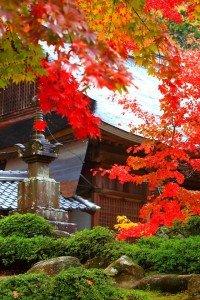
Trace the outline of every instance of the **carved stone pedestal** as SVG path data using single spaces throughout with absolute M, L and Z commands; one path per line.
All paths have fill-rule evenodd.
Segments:
M 22 212 L 29 212 L 27 211 L 33 212 L 38 208 L 36 207 L 53 208 L 59 208 L 59 198 L 60 184 L 53 179 L 49 178 L 37 178 L 31 177 L 19 183 L 18 188 L 18 209 Z

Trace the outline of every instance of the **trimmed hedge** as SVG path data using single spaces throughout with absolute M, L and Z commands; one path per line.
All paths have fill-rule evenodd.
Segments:
M 87 270 L 82 267 L 72 267 L 52 278 L 44 274 L 29 274 L 14 276 L 0 281 L 0 300 L 11 300 L 15 298 L 27 300 L 41 300 L 45 299 L 52 300 L 100 300 L 104 299 L 108 300 L 148 300 L 147 297 L 140 296 L 139 292 L 128 291 L 114 287 L 112 285 L 109 277 L 105 275 L 104 271 L 96 269 Z
M 74 268 L 72 267 L 66 271 L 61 273 L 56 276 L 53 282 L 55 288 L 52 294 L 54 299 L 59 300 L 63 299 L 68 300 L 76 299 L 77 300 L 94 300 L 92 299 L 98 300 L 107 299 L 112 300 L 129 299 L 128 294 L 131 294 L 112 286 L 111 283 L 110 278 L 105 274 L 103 270 L 97 269 L 91 269 L 87 270 L 82 267 Z
M 20 214 L 16 213 L 16 214 L 0 219 L 0 235 L 4 237 L 10 236 L 13 235 L 24 237 L 31 237 L 35 235 L 40 235 L 49 236 L 53 233 L 54 229 L 52 225 L 46 220 L 42 217 L 30 213 L 24 214 Z
M 0 236 L 0 260 L 4 266 L 7 266 L 15 264 L 21 265 L 22 263 L 27 264 L 27 268 L 31 266 L 38 261 L 60 256 L 67 255 L 74 256 L 80 259 L 82 263 L 93 257 L 102 255 L 102 251 L 105 245 L 111 240 L 114 248 L 115 243 L 114 240 L 115 233 L 106 228 L 100 227 L 96 227 L 91 230 L 83 230 L 82 232 L 78 232 L 72 237 L 68 239 L 64 238 L 60 238 L 58 239 L 45 236 L 38 236 L 31 238 L 26 238 L 17 236 L 3 237 Z
M 0 282 L 0 299 L 3 300 L 23 299 L 30 300 L 36 300 L 52 299 L 48 297 L 50 293 L 51 286 L 49 285 L 50 281 L 49 277 L 45 274 L 24 274 L 26 275 L 21 275 L 9 277 L 10 278 L 2 279 Z
M 62 238 L 60 239 L 56 239 L 49 237 L 40 236 L 31 238 L 32 239 L 22 237 L 13 236 L 5 238 L 0 237 L 0 260 L 4 266 L 8 266 L 12 264 L 19 264 L 23 263 L 28 265 L 28 267 L 41 260 L 43 260 L 64 255 L 68 255 L 68 251 L 67 239 Z
M 0 236 L 0 262 L 5 266 L 16 267 L 23 264 L 27 269 L 37 262 L 46 259 L 65 255 L 74 256 L 80 259 L 82 263 L 86 262 L 88 259 L 96 257 L 104 257 L 108 264 L 122 255 L 126 255 L 130 257 L 137 263 L 146 270 L 155 270 L 162 273 L 177 273 L 181 274 L 196 273 L 200 273 L 200 236 L 196 236 L 180 239 L 175 238 L 171 239 L 165 238 L 143 238 L 138 240 L 137 244 L 129 244 L 125 242 L 115 241 L 113 232 L 105 228 L 97 227 L 91 230 L 84 230 L 75 234 L 74 236 L 68 239 L 64 238 L 57 239 L 45 236 L 41 236 L 30 238 L 12 236 L 4 238 Z
M 153 237 L 147 238 L 142 238 L 138 240 L 137 244 L 129 244 L 125 242 L 120 242 L 110 243 L 106 244 L 102 250 L 102 256 L 105 256 L 109 260 L 116 259 L 122 255 L 126 255 L 130 257 L 135 262 L 146 270 L 150 270 L 155 271 L 162 273 L 167 273 L 188 274 L 193 273 L 200 274 L 200 236 L 191 236 L 191 237 L 180 239 L 157 238 Z
M 200 236 L 189 236 L 191 237 L 180 239 L 150 238 L 144 238 L 138 241 L 138 246 L 140 247 L 140 251 L 135 259 L 137 262 L 147 268 L 148 267 L 161 273 L 167 273 L 188 274 L 193 273 L 200 274 Z
M 77 232 L 73 236 L 68 239 L 68 246 L 70 250 L 70 255 L 74 256 L 79 258 L 82 263 L 86 262 L 87 260 L 96 256 L 102 256 L 102 252 L 106 244 L 115 242 L 114 239 L 116 235 L 114 232 L 109 229 L 104 227 L 97 226 L 92 229 L 93 230 L 84 229 L 83 231 Z

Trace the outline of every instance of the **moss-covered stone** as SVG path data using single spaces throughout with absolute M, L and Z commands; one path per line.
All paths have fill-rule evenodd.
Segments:
M 189 299 L 191 300 L 195 300 L 200 299 L 200 275 L 193 275 L 189 281 L 188 285 L 188 289 Z
M 62 271 L 66 270 L 70 267 L 76 267 L 81 266 L 81 264 L 78 258 L 69 256 L 61 256 L 63 257 L 59 257 L 50 259 L 36 263 L 29 271 L 28 269 L 28 273 L 39 273 L 43 272 L 46 273 L 51 276 L 55 276 L 56 275 Z
M 136 289 L 141 289 L 146 290 L 144 289 L 155 290 L 159 290 L 163 292 L 176 293 L 180 292 L 181 291 L 187 290 L 189 280 L 193 278 L 193 275 L 187 275 L 167 274 L 157 274 L 157 275 L 146 277 L 137 282 L 133 288 Z
M 135 282 L 136 281 L 144 277 L 144 272 L 143 268 L 138 265 L 131 260 L 130 258 L 125 255 L 124 255 L 109 265 L 105 270 L 106 274 L 113 277 L 113 281 L 115 282 L 118 287 L 124 288 L 131 289 Z

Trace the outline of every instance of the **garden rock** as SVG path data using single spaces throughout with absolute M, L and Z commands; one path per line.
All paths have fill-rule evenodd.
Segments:
M 128 257 L 124 255 L 117 260 L 110 264 L 105 270 L 106 274 L 113 277 L 113 281 L 115 282 L 117 286 L 122 288 L 131 289 L 135 282 L 136 281 L 144 277 L 144 270 L 140 266 L 135 263 Z
M 176 293 L 182 291 L 187 290 L 189 281 L 195 275 L 186 275 L 168 274 L 162 275 L 158 274 L 153 276 L 146 277 L 142 279 L 137 282 L 133 286 L 134 289 L 141 289 L 145 290 L 146 289 L 155 290 L 159 290 L 163 292 Z
M 193 275 L 191 279 L 189 280 L 188 285 L 188 292 L 189 298 L 187 299 L 191 300 L 195 300 L 200 299 L 200 275 Z
M 50 259 L 36 263 L 32 268 L 28 270 L 28 273 L 39 273 L 43 272 L 46 273 L 51 276 L 55 276 L 56 275 L 62 271 L 67 269 L 70 267 L 76 267 L 81 266 L 81 264 L 78 258 L 69 256 L 61 256 L 63 257 L 59 257 Z
M 59 230 L 55 230 L 52 235 L 54 237 L 58 238 L 62 237 L 69 238 L 71 237 L 71 234 L 67 232 Z
M 109 264 L 107 259 L 105 258 L 107 257 L 103 257 L 104 256 L 100 257 L 95 257 L 91 259 L 87 260 L 87 261 L 84 265 L 84 266 L 86 269 L 93 268 L 106 268 L 108 265 Z

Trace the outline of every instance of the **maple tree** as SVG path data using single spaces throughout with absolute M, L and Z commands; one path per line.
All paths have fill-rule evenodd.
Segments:
M 167 1 L 143 0 L 138 1 L 112 0 L 51 0 L 33 1 L 0 0 L 0 29 L 1 33 L 0 44 L 0 87 L 6 87 L 10 82 L 29 81 L 38 80 L 38 97 L 40 105 L 44 112 L 55 111 L 62 115 L 67 117 L 78 138 L 95 137 L 100 137 L 99 127 L 100 122 L 99 118 L 95 117 L 90 110 L 90 102 L 87 96 L 87 90 L 94 86 L 98 88 L 106 87 L 112 91 L 117 91 L 122 94 L 118 101 L 123 105 L 125 110 L 129 110 L 144 122 L 136 128 L 132 128 L 132 132 L 144 135 L 144 142 L 140 145 L 128 150 L 129 154 L 126 166 L 114 166 L 109 170 L 104 171 L 112 179 L 117 178 L 123 183 L 128 181 L 137 185 L 147 181 L 152 194 L 149 198 L 149 202 L 141 209 L 141 219 L 149 221 L 131 226 L 131 222 L 121 227 L 119 238 L 124 238 L 131 236 L 149 235 L 155 233 L 159 225 L 171 225 L 174 219 L 178 218 L 183 221 L 193 214 L 200 214 L 200 192 L 185 190 L 183 184 L 188 172 L 200 171 L 199 151 L 200 147 L 198 138 L 200 126 L 199 60 L 200 53 L 195 49 L 189 52 L 184 51 L 171 38 L 169 29 L 171 22 L 180 25 L 183 21 L 197 29 L 200 15 L 200 6 L 198 0 L 171 0 Z M 145 67 L 150 75 L 156 76 L 160 81 L 159 88 L 163 96 L 160 100 L 160 114 L 155 116 L 143 111 L 136 99 L 131 99 L 125 94 L 129 85 L 134 84 L 134 74 L 130 74 L 123 63 L 130 54 L 136 65 Z M 45 56 L 44 41 L 48 47 L 53 46 L 57 58 L 50 62 Z M 39 131 L 44 129 L 44 124 L 35 124 Z M 160 67 L 158 57 L 164 58 Z M 159 189 L 160 195 L 153 193 Z

